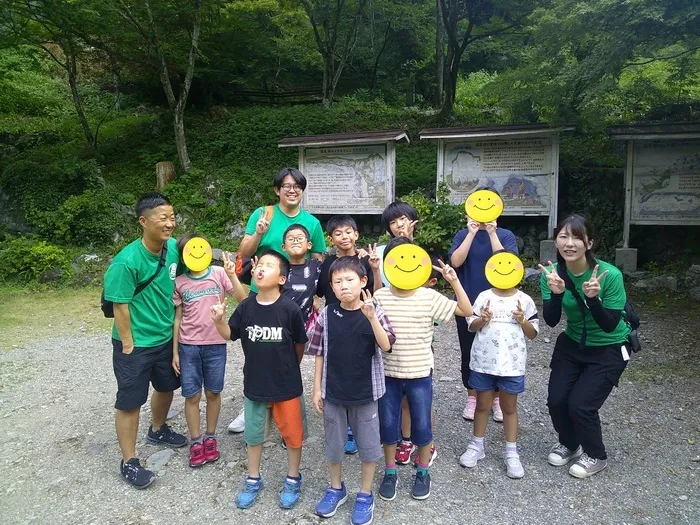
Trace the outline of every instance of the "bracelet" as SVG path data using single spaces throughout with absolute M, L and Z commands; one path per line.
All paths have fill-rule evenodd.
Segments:
M 519 323 L 521 326 L 525 324 L 526 320 L 525 321 L 524 317 L 522 321 L 519 321 Z

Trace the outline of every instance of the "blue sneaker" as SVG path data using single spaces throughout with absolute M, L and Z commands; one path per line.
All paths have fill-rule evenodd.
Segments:
M 261 489 L 263 488 L 264 484 L 261 476 L 259 479 L 253 479 L 249 477 L 246 477 L 244 489 L 238 495 L 236 504 L 238 508 L 245 509 L 250 508 L 254 503 Z
M 280 507 L 287 510 L 293 508 L 297 503 L 300 497 L 301 481 L 301 473 L 298 480 L 287 477 L 285 479 L 283 488 L 280 494 L 280 502 L 279 500 Z
M 335 515 L 338 507 L 347 501 L 347 491 L 344 483 L 341 483 L 342 488 L 339 490 L 329 486 L 326 490 L 322 499 L 317 505 L 315 510 L 317 515 L 324 518 L 328 518 Z
M 351 519 L 351 523 L 354 525 L 368 525 L 372 523 L 373 519 L 374 499 L 372 494 L 357 493 L 357 495 L 355 504 Z
M 344 452 L 345 450 L 345 454 L 354 454 L 358 452 L 358 448 L 355 440 L 353 434 L 349 433 L 347 437 L 347 441 L 346 442 Z

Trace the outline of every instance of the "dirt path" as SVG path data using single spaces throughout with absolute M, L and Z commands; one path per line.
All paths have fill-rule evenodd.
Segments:
M 555 438 L 545 405 L 549 358 L 557 330 L 544 329 L 530 349 L 527 389 L 520 402 L 520 448 L 526 475 L 521 481 L 506 478 L 502 461 L 502 428 L 491 422 L 486 437 L 487 456 L 473 471 L 460 468 L 458 458 L 466 446 L 472 427 L 461 418 L 465 393 L 459 379 L 459 354 L 454 322 L 437 328 L 435 385 L 437 416 L 436 440 L 439 455 L 432 470 L 432 496 L 422 503 L 410 499 L 412 467 L 400 467 L 398 499 L 388 504 L 377 499 L 375 523 L 397 524 L 526 523 L 700 523 L 700 370 L 698 349 L 700 317 L 698 309 L 671 302 L 663 308 L 643 307 L 645 350 L 636 356 L 602 411 L 604 437 L 608 448 L 610 469 L 589 480 L 577 480 L 545 463 L 548 450 Z M 243 512 L 231 507 L 246 470 L 242 436 L 225 434 L 225 428 L 242 404 L 242 354 L 238 343 L 229 345 L 229 360 L 220 435 L 221 460 L 196 471 L 187 467 L 187 450 L 178 450 L 160 471 L 158 481 L 146 491 L 135 491 L 121 480 L 118 470 L 118 449 L 113 426 L 113 403 L 115 391 L 108 332 L 88 336 L 76 327 L 75 333 L 0 352 L 0 502 L 2 523 L 178 524 L 182 523 L 303 524 L 320 522 L 312 512 L 326 485 L 322 421 L 314 412 L 310 418 L 310 433 L 302 462 L 304 481 L 302 501 L 294 511 L 281 511 L 276 502 L 287 462 L 276 432 L 264 450 L 263 471 L 267 485 L 253 509 Z M 353 496 L 359 486 L 359 459 L 347 458 L 345 482 Z M 174 428 L 185 431 L 181 397 L 176 394 Z M 329 523 L 349 523 L 352 503 L 347 503 Z M 306 395 L 311 392 L 312 359 L 303 361 Z M 137 451 L 144 459 L 160 449 L 140 443 Z M 141 437 L 147 429 L 149 413 L 144 409 L 140 427 Z

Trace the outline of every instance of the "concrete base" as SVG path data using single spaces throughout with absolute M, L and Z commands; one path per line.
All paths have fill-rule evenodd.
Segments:
M 617 248 L 615 258 L 615 266 L 619 268 L 624 273 L 628 273 L 637 271 L 637 249 L 631 248 Z
M 541 240 L 540 243 L 540 255 L 539 259 L 541 263 L 545 264 L 549 261 L 556 262 L 557 250 L 556 245 L 554 240 Z

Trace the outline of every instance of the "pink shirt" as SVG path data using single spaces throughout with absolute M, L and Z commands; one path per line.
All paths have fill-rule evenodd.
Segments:
M 202 345 L 227 343 L 219 334 L 210 317 L 210 306 L 216 304 L 219 297 L 223 303 L 225 294 L 232 294 L 233 288 L 230 279 L 221 266 L 210 266 L 206 274 L 200 277 L 191 277 L 188 272 L 177 277 L 175 281 L 175 290 L 173 296 L 173 302 L 176 307 L 182 305 L 183 310 L 179 333 L 179 341 L 186 344 Z

